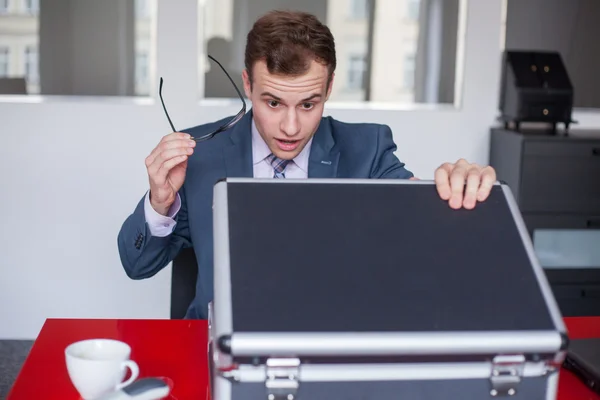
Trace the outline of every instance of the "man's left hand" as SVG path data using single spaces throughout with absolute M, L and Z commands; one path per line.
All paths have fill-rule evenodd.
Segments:
M 463 159 L 459 159 L 456 163 L 445 163 L 436 169 L 435 174 L 435 181 L 437 190 L 441 198 L 449 201 L 450 208 L 457 209 L 463 207 L 467 209 L 473 209 L 478 201 L 481 202 L 487 199 L 493 185 L 496 181 L 496 172 L 492 167 L 488 166 L 483 167 L 476 164 L 472 164 Z

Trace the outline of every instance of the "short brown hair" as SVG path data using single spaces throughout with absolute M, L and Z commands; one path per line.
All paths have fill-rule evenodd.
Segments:
M 256 21 L 247 36 L 247 41 L 245 53 L 245 67 L 252 83 L 252 72 L 254 64 L 260 60 L 265 60 L 269 73 L 296 76 L 305 73 L 309 68 L 312 60 L 322 63 L 328 67 L 329 82 L 336 67 L 336 59 L 334 38 L 328 27 L 320 22 L 314 15 L 305 12 L 276 10 L 264 15 Z

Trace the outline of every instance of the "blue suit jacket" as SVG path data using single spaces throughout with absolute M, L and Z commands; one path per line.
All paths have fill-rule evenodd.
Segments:
M 125 221 L 118 235 L 118 245 L 121 261 L 128 276 L 133 279 L 142 279 L 152 277 L 175 258 L 182 248 L 193 246 L 198 263 L 198 278 L 196 284 L 196 297 L 188 309 L 186 318 L 207 318 L 207 304 L 213 299 L 213 242 L 212 215 L 213 185 L 223 177 L 253 177 L 251 131 L 252 111 L 249 111 L 233 128 L 197 145 L 189 160 L 185 182 L 179 193 L 182 202 L 180 211 L 177 215 L 174 231 L 168 237 L 153 237 L 145 221 L 144 198 L 140 200 L 134 211 Z M 390 128 L 384 125 L 362 123 L 358 124 L 343 123 L 330 117 L 323 117 L 313 138 L 309 157 L 308 178 L 391 178 L 406 179 L 413 176 L 393 154 L 396 149 Z M 226 120 L 190 128 L 184 131 L 195 137 L 201 136 L 217 128 Z

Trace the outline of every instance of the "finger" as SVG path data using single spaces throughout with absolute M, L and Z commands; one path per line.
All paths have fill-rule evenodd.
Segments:
M 149 169 L 149 172 L 156 172 L 162 165 L 164 163 L 175 157 L 184 155 L 188 156 L 193 153 L 193 148 L 189 147 L 176 147 L 178 148 L 168 149 L 160 152 L 156 157 Z
M 164 162 L 160 168 L 157 173 L 158 177 L 162 180 L 166 180 L 169 173 L 174 167 L 184 162 L 188 159 L 188 155 L 182 155 L 169 159 L 168 161 Z
M 467 175 L 467 169 L 462 166 L 457 166 L 452 172 L 450 176 L 450 182 L 452 195 L 451 196 L 449 203 L 452 208 L 457 209 L 461 208 L 463 203 L 463 196 L 465 188 L 465 183 Z
M 146 166 L 148 167 L 154 160 L 154 159 L 160 150 L 162 145 L 165 143 L 176 140 L 191 140 L 191 135 L 186 133 L 178 132 L 172 132 L 171 134 L 165 135 L 157 145 L 152 151 L 150 155 L 146 159 Z
M 493 186 L 497 179 L 496 174 L 494 168 L 488 166 L 483 169 L 481 173 L 481 183 L 478 191 L 477 196 L 478 201 L 485 201 L 488 197 L 490 193 Z
M 166 150 L 158 154 L 148 169 L 149 176 L 156 184 L 161 185 L 163 184 L 166 177 L 168 170 L 163 174 L 159 173 L 164 163 L 165 163 L 174 158 L 184 156 L 189 156 L 193 153 L 193 149 L 190 147 L 180 147 L 172 149 Z
M 448 200 L 451 195 L 451 189 L 449 181 L 449 177 L 451 172 L 453 168 L 453 165 L 449 163 L 445 163 L 436 169 L 434 178 L 439 196 L 444 200 Z
M 481 173 L 479 167 L 476 166 L 469 169 L 467 175 L 466 184 L 466 188 L 464 192 L 464 196 L 463 205 L 466 209 L 471 209 L 475 207 L 477 199 L 478 190 L 480 186 L 481 180 Z
M 187 133 L 183 132 L 173 132 L 163 137 L 164 140 L 167 141 L 175 139 L 190 139 L 191 137 L 191 135 Z
M 153 150 L 150 155 L 145 159 L 146 167 L 148 167 L 152 164 L 159 153 L 163 151 L 180 147 L 190 147 L 192 148 L 196 146 L 196 142 L 188 138 L 184 137 L 177 133 L 179 135 L 173 135 L 173 134 L 165 136 Z M 184 134 L 188 137 L 190 135 Z

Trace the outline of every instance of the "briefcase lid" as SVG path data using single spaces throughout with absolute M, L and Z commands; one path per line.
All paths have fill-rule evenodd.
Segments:
M 268 354 L 345 355 L 470 354 L 494 354 L 498 352 L 555 353 L 566 345 L 565 326 L 543 271 L 537 261 L 527 232 L 509 188 L 499 183 L 494 186 L 488 199 L 472 210 L 453 210 L 440 198 L 432 181 L 319 179 L 295 180 L 225 179 L 214 187 L 215 278 L 214 324 L 222 351 L 242 356 Z

